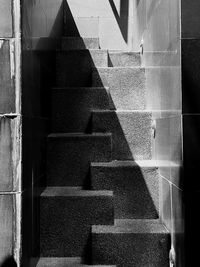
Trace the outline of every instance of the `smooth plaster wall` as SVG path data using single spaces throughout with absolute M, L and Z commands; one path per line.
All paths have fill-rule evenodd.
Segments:
M 147 109 L 153 110 L 154 124 L 156 129 L 154 143 L 153 156 L 156 161 L 159 168 L 160 178 L 160 215 L 162 220 L 170 231 L 172 240 L 172 246 L 175 250 L 175 256 L 176 266 L 183 267 L 185 263 L 184 254 L 184 217 L 182 163 L 183 161 L 182 134 L 182 95 L 181 72 L 181 38 L 180 25 L 181 13 L 179 0 L 137 0 L 138 39 L 142 46 L 143 51 L 142 60 L 142 64 L 146 69 Z

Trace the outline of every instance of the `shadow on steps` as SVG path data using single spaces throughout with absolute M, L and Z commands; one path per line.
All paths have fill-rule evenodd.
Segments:
M 1 267 L 17 267 L 17 264 L 13 256 L 8 256 L 0 266 Z

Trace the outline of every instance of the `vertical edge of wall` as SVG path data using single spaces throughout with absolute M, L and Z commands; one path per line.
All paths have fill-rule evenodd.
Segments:
M 22 142 L 21 127 L 22 127 L 21 120 L 21 0 L 0 0 L 0 60 L 0 132 L 0 201 L 0 213 L 4 216 L 0 216 L 0 264 L 4 263 L 5 259 L 14 260 L 20 267 L 21 249 L 21 200 L 22 194 L 21 181 L 22 177 L 21 172 L 21 146 Z
M 21 234 L 22 212 L 22 168 L 21 164 L 22 152 L 22 130 L 21 107 L 21 93 L 22 83 L 21 79 L 22 73 L 22 60 L 21 35 L 22 37 L 21 30 L 22 32 L 21 23 L 21 0 L 13 0 L 13 26 L 15 45 L 15 56 L 14 54 L 15 62 L 15 99 L 16 113 L 19 114 L 19 118 L 17 130 L 15 134 L 15 139 L 16 159 L 14 160 L 18 161 L 17 167 L 16 171 L 15 180 L 14 184 L 17 186 L 17 190 L 14 215 L 15 213 L 15 226 L 13 230 L 14 240 L 14 256 L 18 266 L 21 266 L 21 250 L 22 252 L 21 245 L 22 241 L 21 240 Z

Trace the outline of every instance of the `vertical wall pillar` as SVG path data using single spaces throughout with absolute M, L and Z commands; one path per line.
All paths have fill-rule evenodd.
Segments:
M 10 262 L 15 261 L 19 267 L 20 263 L 21 233 L 21 199 L 22 195 L 21 182 L 21 99 L 21 53 L 20 8 L 20 0 L 0 0 L 0 265 L 7 260 Z
M 198 217 L 200 201 L 200 186 L 199 171 L 200 153 L 199 155 L 200 147 L 200 30 L 200 2 L 197 0 L 190 1 L 182 0 L 182 34 L 181 38 L 182 46 L 182 74 L 183 96 L 183 135 L 184 157 L 184 182 L 185 186 L 184 191 L 185 191 L 186 215 L 186 243 L 185 241 L 186 249 L 186 266 L 197 266 L 199 263 L 199 250 L 197 245 L 196 245 L 200 238 L 199 229 L 199 222 Z

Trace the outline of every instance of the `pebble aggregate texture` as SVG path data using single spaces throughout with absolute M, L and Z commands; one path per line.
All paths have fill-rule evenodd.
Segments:
M 170 238 L 168 231 L 161 223 L 159 217 L 159 177 L 158 170 L 152 160 L 152 113 L 146 110 L 145 68 L 141 68 L 140 53 L 101 50 L 97 38 L 91 38 L 69 37 L 65 36 L 62 40 L 62 50 L 57 52 L 57 87 L 52 89 L 52 134 L 48 136 L 47 145 L 47 187 L 40 197 L 40 243 L 41 257 L 36 267 L 55 266 L 104 266 L 165 267 L 169 266 L 168 261 Z

